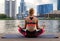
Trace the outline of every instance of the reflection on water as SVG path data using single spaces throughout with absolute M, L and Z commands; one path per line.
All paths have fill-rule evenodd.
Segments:
M 19 26 L 24 27 L 24 20 L 0 20 L 0 33 L 18 33 L 18 30 L 17 32 L 18 27 L 16 26 L 21 25 Z M 46 26 L 45 28 L 46 32 L 44 33 L 57 33 L 55 32 L 60 31 L 60 21 L 58 20 L 39 20 L 38 24 L 39 24 L 40 27 L 43 23 L 44 21 Z
M 5 33 L 7 31 L 8 32 L 12 31 L 12 33 L 15 29 L 16 27 L 15 23 L 16 25 L 15 21 L 11 20 L 12 21 L 8 20 L 6 21 L 5 22 L 5 29 L 4 27 Z
M 58 25 L 59 23 L 58 28 L 59 33 L 60 31 L 60 21 L 57 22 L 59 22 Z

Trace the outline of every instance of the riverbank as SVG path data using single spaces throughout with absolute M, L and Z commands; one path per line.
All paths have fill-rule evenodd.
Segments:
M 0 34 L 0 40 L 1 41 L 60 41 L 60 38 L 21 38 L 9 39 L 3 39 L 1 38 L 3 35 L 4 34 Z M 60 37 L 60 33 L 57 33 L 58 37 Z
M 0 14 L 0 20 L 14 20 L 14 18 L 7 17 L 5 14 Z
M 60 18 L 37 18 L 40 20 L 60 20 Z M 7 18 L 0 18 L 0 20 L 25 20 L 23 19 L 19 19 Z
M 41 20 L 60 20 L 60 18 L 44 18 L 42 19 L 38 19 Z
M 37 18 L 40 20 L 60 20 L 60 18 Z M 25 20 L 23 19 L 16 19 L 19 20 Z
M 3 18 L 1 19 L 0 20 L 16 20 L 12 18 Z

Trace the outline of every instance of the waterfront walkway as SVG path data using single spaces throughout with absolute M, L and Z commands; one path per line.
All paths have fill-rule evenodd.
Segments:
M 1 41 L 60 41 L 60 38 L 52 38 L 48 39 L 50 38 L 44 38 L 46 39 L 42 38 L 20 38 L 16 39 L 18 38 L 14 39 L 2 39 L 1 36 L 5 35 L 4 34 L 0 34 L 0 40 Z M 56 34 L 60 37 L 60 33 L 58 33 Z

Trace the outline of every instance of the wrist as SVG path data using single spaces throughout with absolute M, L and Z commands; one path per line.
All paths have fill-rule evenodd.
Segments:
M 27 29 L 25 27 L 22 29 Z
M 39 29 L 41 28 L 36 28 Z

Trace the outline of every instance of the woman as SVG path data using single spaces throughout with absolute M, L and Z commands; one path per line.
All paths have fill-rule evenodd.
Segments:
M 34 15 L 34 9 L 32 7 L 29 11 L 29 16 L 25 18 L 25 26 L 26 27 L 22 28 L 19 26 L 17 27 L 19 27 L 18 31 L 24 35 L 26 37 L 37 37 L 43 33 L 44 32 L 44 28 L 40 29 L 42 28 L 39 28 L 38 24 L 38 20 Z M 26 31 L 22 30 L 25 29 L 26 29 Z M 38 30 L 38 31 L 37 32 L 37 30 Z

